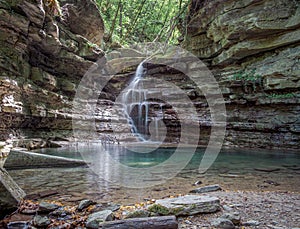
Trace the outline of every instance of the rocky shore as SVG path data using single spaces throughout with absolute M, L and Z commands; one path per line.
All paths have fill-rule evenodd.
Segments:
M 200 228 L 204 229 L 213 228 L 223 228 L 228 229 L 233 228 L 246 228 L 295 229 L 300 227 L 299 221 L 300 215 L 300 197 L 299 193 L 274 191 L 270 192 L 254 191 L 229 191 L 220 190 L 190 195 L 190 194 L 170 196 L 162 199 L 146 199 L 142 202 L 125 205 L 121 203 L 98 203 L 92 200 L 85 199 L 73 204 L 64 204 L 57 201 L 53 201 L 47 197 L 37 200 L 24 200 L 20 205 L 17 211 L 1 221 L 0 227 L 6 228 L 49 228 L 53 229 L 64 228 L 125 228 L 133 222 L 136 222 L 137 228 L 145 228 L 137 226 L 142 222 L 143 223 L 150 221 L 158 227 L 162 222 L 165 226 L 161 228 Z M 176 216 L 176 218 L 162 218 L 161 217 L 171 215 Z M 126 227 L 110 227 L 119 224 Z M 19 225 L 26 225 L 22 227 Z

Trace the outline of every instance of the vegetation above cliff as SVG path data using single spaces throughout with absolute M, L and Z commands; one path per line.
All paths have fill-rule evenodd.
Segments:
M 115 41 L 123 45 L 124 45 L 136 42 L 144 42 L 155 41 L 160 42 L 177 43 L 184 30 L 186 12 L 189 1 L 187 0 L 168 0 L 164 1 L 152 0 L 134 0 L 130 1 L 120 0 L 97 0 L 98 5 L 106 26 L 106 40 L 110 42 Z

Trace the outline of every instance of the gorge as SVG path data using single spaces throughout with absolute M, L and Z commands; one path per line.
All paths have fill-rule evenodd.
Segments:
M 67 201 L 88 196 L 98 201 L 121 200 L 129 204 L 135 201 L 142 201 L 144 195 L 151 199 L 154 195 L 161 197 L 182 193 L 191 188 L 198 178 L 207 186 L 214 181 L 231 190 L 251 190 L 255 189 L 271 191 L 286 190 L 297 193 L 291 198 L 298 199 L 297 188 L 299 171 L 300 125 L 300 3 L 295 0 L 190 0 L 177 45 L 169 45 L 157 42 L 147 42 L 143 44 L 121 45 L 113 42 L 114 38 L 105 28 L 102 9 L 92 0 L 13 0 L 0 2 L 0 164 L 1 174 L 6 175 L 6 167 L 22 189 L 40 191 L 60 187 L 58 200 L 65 198 Z M 101 180 L 99 188 L 95 182 L 95 175 L 84 167 L 74 168 L 75 174 L 62 162 L 64 168 L 50 169 L 36 163 L 22 173 L 13 166 L 17 151 L 34 150 L 36 154 L 66 155 L 66 161 L 82 165 L 80 152 L 100 154 L 95 148 L 95 142 L 105 150 L 111 151 L 112 156 L 134 168 L 147 168 L 169 158 L 176 147 L 193 145 L 196 151 L 195 155 L 179 176 L 163 185 L 141 193 Z M 215 166 L 206 174 L 199 173 L 197 165 L 203 155 L 203 148 L 209 145 L 211 134 L 218 127 L 226 129 L 220 157 Z M 107 162 L 102 167 L 106 177 L 115 176 L 125 177 L 123 182 L 129 186 L 130 180 L 126 175 Z M 152 154 L 142 154 L 138 156 L 130 151 L 116 151 L 117 146 L 141 147 L 143 152 L 163 146 Z M 159 181 L 167 173 L 171 174 L 176 166 L 169 163 L 164 172 L 154 171 L 146 182 Z M 201 60 L 202 65 L 183 54 L 180 50 L 185 50 Z M 218 85 L 211 84 L 203 77 L 209 72 Z M 220 103 L 225 106 L 226 111 L 212 112 Z M 191 156 L 182 153 L 178 160 L 184 161 Z M 215 116 L 224 118 L 226 122 L 216 123 Z M 202 79 L 202 85 L 195 84 L 194 78 Z M 105 160 L 99 156 L 95 162 Z M 50 173 L 49 181 L 44 178 Z M 143 180 L 143 174 L 136 174 Z M 218 95 L 221 90 L 222 102 Z
M 206 63 L 218 81 L 226 101 L 227 119 L 227 128 L 224 146 L 230 147 L 299 149 L 299 50 L 299 5 L 294 1 L 268 1 L 229 1 L 223 4 L 219 1 L 204 2 L 191 6 L 186 36 L 182 46 L 194 53 Z M 7 140 L 10 133 L 18 139 L 29 138 L 68 138 L 72 136 L 72 100 L 80 79 L 93 62 L 104 55 L 100 48 L 103 34 L 103 22 L 95 4 L 86 0 L 72 2 L 64 1 L 60 2 L 65 20 L 55 21 L 49 17 L 49 13 L 43 4 L 35 1 L 17 1 L 8 5 L 1 2 L 1 41 L 4 45 L 1 49 L 1 140 Z M 152 66 L 148 73 L 155 77 L 162 78 L 178 85 L 185 91 L 196 107 L 203 132 L 199 145 L 205 145 L 210 132 L 209 108 L 200 91 L 180 72 L 169 72 L 162 66 Z M 110 135 L 112 130 L 109 123 L 112 103 L 118 94 L 135 72 L 135 66 L 116 75 L 100 96 L 98 110 L 102 118 L 96 122 L 100 139 Z M 172 126 L 172 136 L 166 141 L 175 142 L 178 131 L 176 121 L 166 107 L 164 121 Z M 71 15 L 83 13 L 87 9 L 92 12 L 79 23 L 76 20 L 77 28 L 72 27 L 76 18 Z M 115 51 L 110 57 L 128 58 Z M 127 54 L 129 58 L 133 51 L 129 49 Z M 120 136 L 120 142 L 127 136 Z M 214 17 L 208 16 L 207 12 L 211 13 Z

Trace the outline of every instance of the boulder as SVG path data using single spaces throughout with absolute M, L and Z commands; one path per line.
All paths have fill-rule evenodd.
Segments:
M 178 216 L 183 215 L 192 215 L 200 213 L 212 213 L 218 211 L 220 208 L 220 201 L 218 198 L 209 196 L 188 195 L 175 198 L 169 198 L 157 200 L 153 205 L 148 206 L 148 211 L 160 214 L 161 215 L 174 215 Z
M 86 226 L 87 228 L 98 229 L 100 224 L 106 221 L 110 221 L 113 220 L 113 212 L 110 210 L 105 210 L 97 212 L 96 212 L 90 215 L 89 216 L 86 222 Z

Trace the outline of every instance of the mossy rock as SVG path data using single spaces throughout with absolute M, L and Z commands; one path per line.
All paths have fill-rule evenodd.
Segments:
M 184 212 L 184 208 L 182 207 L 174 208 L 170 208 L 170 209 L 159 204 L 152 204 L 154 205 L 149 206 L 148 210 L 151 212 L 156 213 L 160 215 L 179 215 L 183 210 Z

